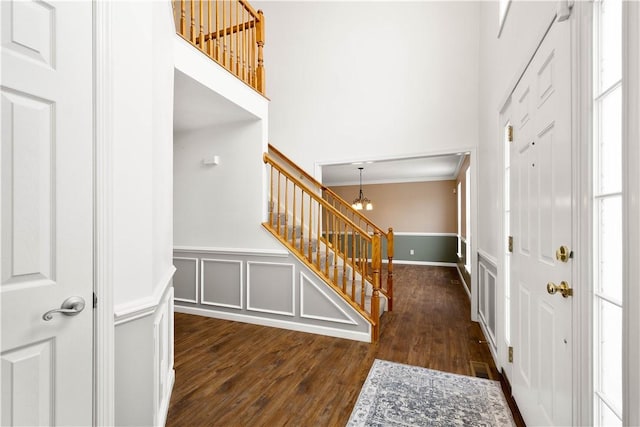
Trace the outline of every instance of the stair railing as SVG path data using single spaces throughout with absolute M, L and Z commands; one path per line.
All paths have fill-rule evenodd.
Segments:
M 269 182 L 269 219 L 262 225 L 268 230 L 317 274 L 325 279 L 348 303 L 362 314 L 372 326 L 372 342 L 379 339 L 381 245 L 379 232 L 370 233 L 356 224 L 327 201 L 315 189 L 310 187 L 284 168 L 276 159 L 265 153 L 263 159 L 268 168 Z M 367 281 L 372 286 L 370 304 L 366 302 Z
M 393 304 L 393 277 L 394 235 L 393 228 L 389 227 L 387 232 L 384 231 L 363 214 L 352 208 L 351 204 L 346 201 L 330 189 L 318 181 L 286 156 L 270 143 L 268 147 L 271 153 L 284 162 L 289 172 L 299 176 L 309 187 L 314 189 L 321 194 L 323 199 L 367 233 L 371 235 L 378 234 L 381 238 L 381 248 L 386 247 L 386 257 L 381 257 L 387 259 L 387 268 L 386 287 L 381 287 L 381 291 L 386 297 L 388 301 L 388 309 L 392 312 Z
M 265 96 L 265 75 L 263 53 L 265 38 L 264 16 L 261 10 L 256 11 L 246 0 L 172 0 L 177 33 L 193 45 L 261 94 Z

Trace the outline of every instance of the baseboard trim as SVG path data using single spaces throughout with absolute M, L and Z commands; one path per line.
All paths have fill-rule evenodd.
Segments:
M 470 300 L 471 300 L 471 294 L 469 289 L 466 284 L 466 282 L 458 264 L 455 264 L 457 271 L 462 283 L 461 283 Z
M 444 262 L 421 261 L 401 260 L 393 259 L 393 264 L 404 265 L 418 265 L 433 266 L 452 267 L 456 267 L 457 265 L 456 263 Z M 383 259 L 381 263 L 388 263 L 388 259 Z
M 164 426 L 167 420 L 170 403 L 172 393 L 175 382 L 175 369 L 171 369 L 169 377 L 169 384 L 168 389 L 167 398 L 163 404 L 159 409 L 157 417 L 158 422 L 154 425 L 160 426 Z
M 114 324 L 115 326 L 142 318 L 153 314 L 163 297 L 171 286 L 173 275 L 177 269 L 172 265 L 167 271 L 161 280 L 160 285 L 156 288 L 156 292 L 152 295 L 120 305 L 114 309 Z
M 243 314 L 235 313 L 222 312 L 214 310 L 206 310 L 195 307 L 188 307 L 175 304 L 174 311 L 178 313 L 190 314 L 219 319 L 259 325 L 315 334 L 364 342 L 371 342 L 371 333 L 370 329 L 366 332 L 360 332 L 348 331 L 321 326 L 305 324 L 287 321 L 254 316 L 248 316 Z

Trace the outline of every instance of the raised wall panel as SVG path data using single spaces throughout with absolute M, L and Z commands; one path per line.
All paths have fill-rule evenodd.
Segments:
M 239 309 L 243 309 L 243 276 L 242 269 L 243 265 L 242 261 L 214 259 L 201 259 L 201 304 L 208 305 L 226 307 Z
M 173 260 L 176 271 L 174 275 L 173 282 L 175 300 L 185 302 L 198 303 L 198 295 L 199 261 L 197 258 L 179 257 L 174 257 Z
M 292 316 L 294 316 L 295 298 L 295 286 L 294 265 L 286 263 L 254 262 L 247 262 L 247 310 Z
M 55 236 L 53 232 L 55 200 L 53 196 L 54 180 L 54 171 L 52 160 L 55 150 L 55 143 L 52 126 L 53 105 L 48 101 L 5 89 L 1 89 L 2 121 L 2 285 L 24 280 L 55 280 L 54 263 Z
M 2 48 L 9 50 L 26 57 L 35 62 L 55 68 L 55 51 L 56 43 L 55 10 L 49 5 L 42 1 L 2 1 Z
M 300 317 L 354 325 L 358 324 L 331 298 L 328 293 L 333 291 L 326 291 L 314 283 L 311 279 L 301 272 L 300 277 Z
M 54 425 L 53 409 L 54 405 L 53 396 L 54 388 L 54 340 L 48 340 L 5 352 L 1 355 L 2 363 L 2 390 L 1 425 L 6 426 L 12 425 L 35 426 L 45 426 Z

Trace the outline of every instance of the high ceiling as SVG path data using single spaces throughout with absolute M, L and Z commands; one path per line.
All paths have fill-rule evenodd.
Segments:
M 456 179 L 466 153 L 457 153 L 457 154 L 399 159 L 370 162 L 361 162 L 342 164 L 322 165 L 322 183 L 329 186 L 350 185 L 357 185 L 359 181 L 359 167 L 363 167 L 363 184 L 369 184 L 449 180 Z

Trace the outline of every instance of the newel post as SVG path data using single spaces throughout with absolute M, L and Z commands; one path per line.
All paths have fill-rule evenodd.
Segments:
M 381 238 L 379 233 L 375 232 L 372 238 L 372 255 L 373 285 L 373 289 L 371 303 L 371 315 L 375 323 L 373 327 L 372 339 L 373 343 L 378 341 L 380 332 L 380 315 L 379 311 L 380 303 L 380 291 L 381 279 L 380 275 L 381 265 Z
M 388 265 L 387 282 L 388 304 L 389 311 L 392 311 L 393 303 L 393 268 L 394 246 L 394 237 L 393 228 L 390 227 L 388 230 L 387 239 L 387 247 Z
M 257 85 L 257 89 L 260 93 L 265 94 L 265 73 L 264 66 L 263 49 L 265 42 L 265 30 L 264 15 L 262 10 L 258 10 L 257 13 L 258 17 L 256 25 L 257 38 L 256 42 L 258 47 L 258 56 L 256 73 Z

